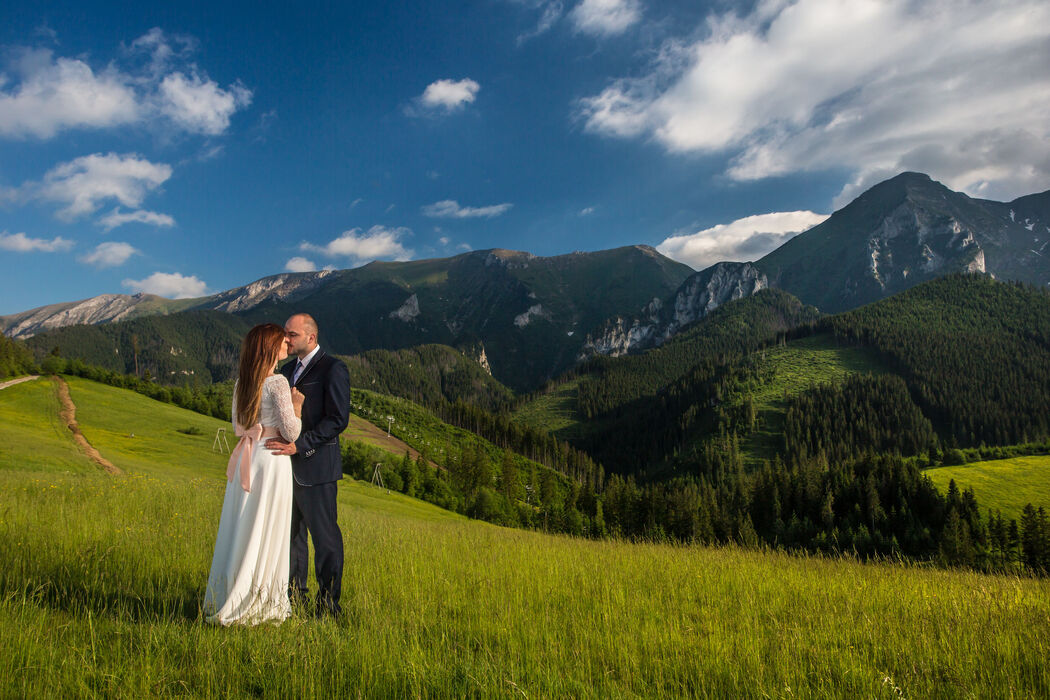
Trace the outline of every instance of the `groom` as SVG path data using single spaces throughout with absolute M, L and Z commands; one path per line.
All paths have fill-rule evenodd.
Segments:
M 337 616 L 341 613 L 340 600 L 343 564 L 343 540 L 337 521 L 336 500 L 338 480 L 343 477 L 339 436 L 348 426 L 350 395 L 348 370 L 343 362 L 325 353 L 317 344 L 318 327 L 311 315 L 300 313 L 289 317 L 285 326 L 288 354 L 297 356 L 298 361 L 286 363 L 280 370 L 291 386 L 296 388 L 306 397 L 302 409 L 302 433 L 292 444 L 276 437 L 267 441 L 267 446 L 274 454 L 291 455 L 293 478 L 293 495 L 289 595 L 294 605 L 305 606 L 307 599 L 308 546 L 307 534 L 312 538 L 315 554 L 315 572 L 319 589 L 316 600 L 316 614 Z

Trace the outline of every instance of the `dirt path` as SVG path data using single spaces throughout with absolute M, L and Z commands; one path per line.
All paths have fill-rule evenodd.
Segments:
M 61 404 L 60 417 L 73 434 L 73 439 L 81 450 L 93 461 L 108 473 L 117 475 L 122 474 L 121 470 L 105 459 L 101 455 L 87 440 L 80 430 L 75 417 L 76 408 L 71 398 L 68 386 L 65 381 L 57 376 L 51 377 L 55 383 L 57 394 Z
M 39 375 L 33 375 L 15 379 L 0 383 L 0 390 L 1 390 L 14 385 L 39 378 Z

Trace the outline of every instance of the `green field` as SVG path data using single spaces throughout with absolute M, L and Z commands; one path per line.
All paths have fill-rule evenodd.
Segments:
M 782 450 L 783 439 L 782 434 L 789 399 L 811 387 L 824 383 L 836 383 L 853 374 L 877 374 L 886 370 L 871 350 L 840 345 L 827 335 L 818 335 L 794 341 L 755 353 L 752 357 L 758 369 L 759 377 L 748 389 L 754 403 L 758 417 L 758 428 L 739 442 L 745 464 L 754 467 Z
M 1050 456 L 1031 456 L 971 463 L 963 465 L 936 468 L 924 471 L 941 490 L 946 491 L 952 479 L 960 489 L 973 488 L 982 510 L 1000 511 L 1004 518 L 1020 519 L 1024 506 L 1030 503 L 1037 508 L 1041 506 L 1050 509 Z
M 72 399 L 77 407 L 76 417 L 82 432 L 89 442 L 117 467 L 129 473 L 165 475 L 176 472 L 195 476 L 224 474 L 228 455 L 212 449 L 217 429 L 225 428 L 227 442 L 232 449 L 236 441 L 230 423 L 154 400 L 134 392 L 122 390 L 77 377 L 66 377 Z
M 218 629 L 202 624 L 199 611 L 225 484 L 221 457 L 209 451 L 216 421 L 87 381 L 70 382 L 84 434 L 126 474 L 114 477 L 90 468 L 76 470 L 57 459 L 68 436 L 50 426 L 46 382 L 24 384 L 25 398 L 0 397 L 9 435 L 0 469 L 0 695 L 16 697 L 260 696 L 265 697 L 922 697 L 1044 697 L 1050 694 L 1050 581 L 718 548 L 599 542 L 507 529 L 472 521 L 397 494 L 347 480 L 340 486 L 340 517 L 345 539 L 344 619 L 339 622 L 294 618 L 277 627 Z M 196 421 L 211 432 L 197 437 L 174 431 Z M 33 450 L 57 457 L 52 467 L 22 453 Z M 25 426 L 7 423 L 11 414 L 25 415 Z
M 28 471 L 41 470 L 50 472 L 59 471 L 83 472 L 97 469 L 92 462 L 78 451 L 71 438 L 68 430 L 59 418 L 59 402 L 50 380 L 42 378 L 11 386 L 0 391 L 0 425 L 4 426 L 5 437 L 0 442 L 0 466 Z
M 523 425 L 556 434 L 561 439 L 570 439 L 574 429 L 580 425 L 576 410 L 577 389 L 580 379 L 574 379 L 557 385 L 549 392 L 540 394 L 515 409 L 513 415 L 515 420 Z

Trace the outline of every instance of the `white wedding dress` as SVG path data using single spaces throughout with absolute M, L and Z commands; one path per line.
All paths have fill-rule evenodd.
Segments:
M 301 421 L 294 413 L 288 380 L 281 375 L 270 375 L 263 382 L 258 425 L 247 431 L 237 424 L 236 398 L 232 407 L 233 424 L 238 435 L 245 435 L 239 444 L 240 451 L 250 450 L 250 463 L 246 454 L 243 468 L 233 469 L 239 450 L 235 449 L 232 460 L 204 603 L 204 613 L 208 622 L 222 625 L 279 622 L 288 617 L 291 611 L 288 595 L 290 548 L 290 531 L 293 481 L 290 457 L 272 454 L 264 445 L 266 437 L 278 434 L 293 442 L 300 434 Z

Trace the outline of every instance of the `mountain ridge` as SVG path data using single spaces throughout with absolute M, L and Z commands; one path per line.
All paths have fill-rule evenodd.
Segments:
M 1050 209 L 1050 191 L 1029 195 L 1007 203 L 979 200 L 953 191 L 922 173 L 906 172 L 870 188 L 820 224 L 796 236 L 754 263 L 769 277 L 770 283 L 831 314 L 882 299 L 931 279 L 955 272 L 984 272 L 1001 279 L 1045 285 L 1050 281 L 1050 258 L 1030 251 L 1029 243 L 1050 241 Z M 1027 223 L 1017 221 L 1017 210 L 1028 212 Z
M 447 257 L 399 262 L 376 261 L 355 269 L 272 275 L 198 300 L 170 300 L 144 295 L 110 295 L 32 310 L 0 319 L 3 334 L 23 338 L 73 323 L 126 323 L 135 318 L 199 311 L 230 315 L 245 323 L 280 320 L 297 311 L 310 311 L 322 325 L 322 345 L 339 354 L 352 355 L 378 349 L 395 351 L 427 344 L 446 345 L 483 358 L 490 374 L 514 390 L 532 390 L 589 357 L 637 352 L 661 345 L 725 303 L 776 287 L 825 313 L 837 313 L 882 299 L 934 278 L 957 272 L 976 272 L 1042 286 L 1050 282 L 1050 190 L 1005 202 L 977 199 L 953 191 L 924 174 L 906 172 L 874 186 L 824 221 L 754 262 L 720 262 L 698 272 L 645 244 L 543 257 L 500 247 Z M 132 350 L 126 340 L 109 352 L 129 356 Z M 38 350 L 50 341 L 45 337 L 32 343 Z

